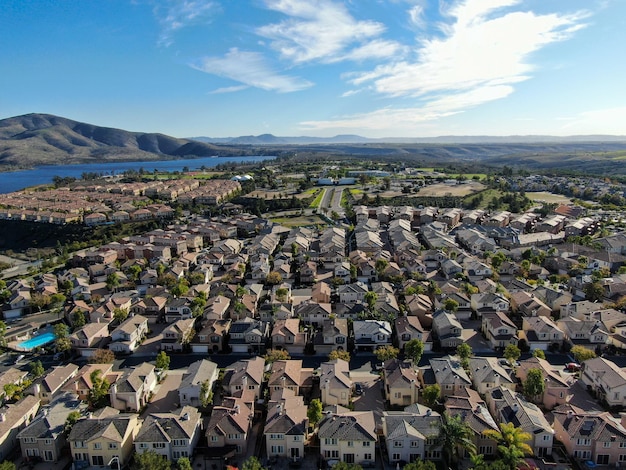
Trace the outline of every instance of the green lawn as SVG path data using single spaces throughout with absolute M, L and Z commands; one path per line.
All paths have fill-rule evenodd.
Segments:
M 318 208 L 321 203 L 322 200 L 326 191 L 326 189 L 321 189 L 316 196 L 309 206 L 311 208 Z

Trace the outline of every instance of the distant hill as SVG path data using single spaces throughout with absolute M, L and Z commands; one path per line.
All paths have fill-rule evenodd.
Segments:
M 189 139 L 207 143 L 239 145 L 303 145 L 326 144 L 355 144 L 378 143 L 401 144 L 516 144 L 551 143 L 606 142 L 626 142 L 626 136 L 600 135 L 556 136 L 543 135 L 509 136 L 464 136 L 414 137 L 369 138 L 352 134 L 323 137 L 298 136 L 294 137 L 278 137 L 270 134 L 255 135 L 233 137 L 190 137 Z
M 241 150 L 185 139 L 180 139 L 157 133 L 141 133 L 83 123 L 52 115 L 42 114 L 29 114 L 0 120 L 0 166 L 25 168 L 45 164 L 65 164 L 110 161 L 150 161 L 185 157 L 241 154 Z

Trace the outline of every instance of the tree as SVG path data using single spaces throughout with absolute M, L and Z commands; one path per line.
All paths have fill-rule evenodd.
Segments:
M 53 326 L 53 332 L 56 338 L 55 345 L 57 351 L 61 352 L 65 352 L 71 350 L 71 343 L 68 337 L 69 333 L 69 329 L 67 325 L 63 323 L 59 323 Z
M 450 312 L 454 312 L 458 311 L 459 304 L 455 299 L 447 298 L 444 303 L 444 308 L 445 310 Z
M 374 308 L 378 299 L 378 297 L 377 293 L 372 291 L 365 292 L 364 299 L 367 304 L 370 311 L 373 311 Z
M 282 276 L 279 272 L 275 271 L 271 271 L 267 276 L 266 279 L 266 283 L 269 285 L 276 285 L 281 284 L 283 280 Z
M 86 320 L 85 315 L 82 311 L 83 310 L 78 310 L 72 314 L 72 323 L 74 330 L 77 330 L 81 328 L 86 324 Z
M 16 470 L 16 466 L 14 462 L 5 460 L 1 463 L 0 464 L 0 470 Z
M 101 377 L 102 373 L 101 369 L 96 369 L 90 374 L 90 378 L 92 383 L 92 388 L 89 393 L 89 403 L 92 408 L 97 408 L 101 407 L 108 394 L 110 384 L 107 379 Z
M 545 383 L 542 370 L 538 368 L 532 368 L 528 370 L 527 376 L 523 383 L 523 390 L 524 394 L 529 401 L 534 401 L 544 393 L 545 389 Z
M 50 302 L 50 296 L 39 293 L 33 293 L 31 297 L 30 305 L 36 308 L 40 313 Z
M 168 460 L 163 458 L 161 454 L 159 454 L 152 450 L 149 450 L 142 453 L 136 453 L 133 458 L 132 470 L 171 470 L 171 462 Z
M 495 440 L 498 444 L 498 454 L 508 470 L 517 470 L 518 466 L 522 463 L 525 455 L 532 455 L 533 452 L 528 443 L 532 438 L 530 434 L 517 427 L 512 423 L 500 423 L 500 431 L 492 430 L 483 431 L 484 436 Z
M 462 361 L 466 361 L 471 357 L 473 353 L 472 349 L 470 345 L 466 343 L 462 343 L 457 346 L 456 350 L 456 354 L 461 360 Z
M 403 467 L 403 470 L 436 470 L 437 467 L 433 461 L 417 460 L 413 462 L 408 464 Z
M 460 415 L 453 416 L 446 412 L 442 416 L 442 420 L 439 431 L 435 439 L 436 445 L 441 447 L 444 458 L 449 467 L 456 468 L 459 457 L 459 449 L 465 450 L 471 453 L 475 453 L 476 449 L 472 439 L 474 433 Z
M 0 320 L 0 346 L 6 346 L 7 341 L 6 340 L 6 336 L 7 326 L 5 322 Z
M 424 350 L 424 343 L 420 340 L 415 338 L 408 341 L 404 346 L 405 356 L 413 361 L 414 364 L 417 365 L 422 357 Z
M 45 371 L 41 361 L 38 360 L 30 363 L 30 371 L 32 375 L 36 378 L 37 378 L 43 375 Z
M 332 466 L 333 470 L 362 470 L 362 466 L 357 464 L 349 464 L 345 462 L 341 461 L 336 464 Z
M 577 345 L 572 347 L 570 352 L 574 357 L 579 364 L 585 361 L 596 357 L 596 353 L 592 350 L 583 346 Z
M 128 317 L 129 313 L 128 309 L 119 308 L 115 308 L 113 311 L 113 317 L 118 323 L 122 323 Z
M 311 425 L 311 426 L 315 427 L 322 418 L 322 404 L 320 400 L 316 398 L 316 399 L 311 400 L 307 412 L 307 416 Z
M 81 415 L 79 411 L 73 411 L 68 414 L 64 426 L 64 432 L 65 432 L 67 436 L 70 432 L 75 423 L 81 418 Z
M 242 465 L 241 470 L 265 470 L 265 469 L 261 464 L 259 460 L 255 457 L 253 456 L 248 458 L 244 461 Z
M 155 368 L 165 371 L 169 369 L 170 362 L 170 358 L 166 353 L 165 351 L 162 351 L 157 354 L 155 362 Z
M 201 383 L 200 394 L 201 405 L 206 408 L 213 402 L 213 392 L 211 389 L 211 384 L 208 379 Z
M 177 463 L 178 470 L 192 470 L 192 465 L 188 457 L 180 457 L 177 461 L 176 465 Z
M 328 359 L 329 357 L 329 361 L 331 361 L 336 359 L 340 359 L 344 360 L 348 362 L 350 361 L 350 354 L 348 351 L 342 350 L 332 350 L 329 354 Z
M 506 358 L 510 364 L 512 364 L 520 358 L 521 352 L 518 346 L 517 346 L 513 344 L 510 344 L 505 347 L 504 354 L 503 354 L 505 359 Z
M 108 274 L 106 280 L 106 286 L 108 290 L 112 291 L 117 287 L 120 285 L 120 280 L 119 275 L 115 272 Z
M 602 300 L 604 296 L 604 289 L 601 283 L 597 281 L 588 283 L 582 288 L 588 301 L 593 302 Z
M 289 291 L 287 290 L 289 289 L 282 287 L 284 288 L 278 288 L 275 293 L 276 295 L 277 300 L 280 302 L 285 302 L 286 299 Z
M 278 360 L 286 360 L 290 359 L 290 357 L 289 353 L 285 350 L 269 349 L 264 357 L 267 364 L 274 362 Z
M 396 358 L 399 353 L 399 349 L 392 346 L 387 345 L 383 346 L 377 348 L 375 352 L 376 356 L 379 361 L 385 361 Z
M 424 403 L 428 406 L 432 408 L 440 397 L 441 393 L 440 386 L 436 384 L 425 386 L 422 392 L 422 396 Z
M 539 349 L 535 349 L 534 351 L 533 349 L 533 357 L 539 358 L 540 359 L 546 359 L 545 353 L 543 350 Z
M 113 363 L 115 360 L 115 356 L 113 352 L 107 349 L 96 349 L 90 357 L 88 362 L 95 364 L 104 364 Z
M 189 284 L 187 280 L 185 279 L 179 279 L 171 289 L 171 292 L 173 296 L 177 297 L 177 298 L 185 295 L 189 290 Z

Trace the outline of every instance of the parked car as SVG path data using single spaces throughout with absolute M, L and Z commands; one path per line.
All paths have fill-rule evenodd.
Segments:
M 358 395 L 362 395 L 364 391 L 362 384 L 358 383 L 356 383 L 355 386 L 355 394 Z
M 580 364 L 573 362 L 569 362 L 571 363 L 566 364 L 566 369 L 570 372 L 575 372 L 580 371 L 581 367 Z

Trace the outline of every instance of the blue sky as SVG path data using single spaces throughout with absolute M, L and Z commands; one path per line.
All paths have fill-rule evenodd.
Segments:
M 3 0 L 0 26 L 0 118 L 34 112 L 50 113 L 90 123 L 136 131 L 159 132 L 180 137 L 201 136 L 219 137 L 269 133 L 281 136 L 355 134 L 372 137 L 423 137 L 444 135 L 609 134 L 626 135 L 626 0 L 100 0 Z

